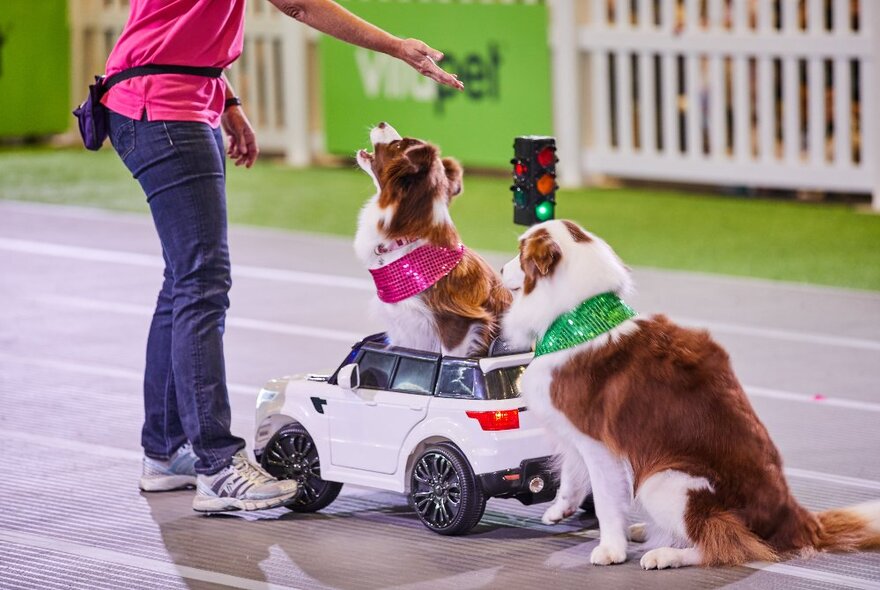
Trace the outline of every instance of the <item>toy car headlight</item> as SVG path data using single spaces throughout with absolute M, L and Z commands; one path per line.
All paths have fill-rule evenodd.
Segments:
M 274 401 L 277 397 L 279 393 L 278 391 L 262 388 L 259 393 L 257 399 L 257 406 L 262 405 Z

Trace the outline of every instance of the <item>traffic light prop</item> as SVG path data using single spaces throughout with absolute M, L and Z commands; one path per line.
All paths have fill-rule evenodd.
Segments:
M 515 138 L 514 144 L 513 173 L 514 183 L 512 187 L 514 207 L 514 223 L 527 226 L 553 219 L 555 215 L 555 193 L 558 186 L 556 182 L 556 147 L 554 138 L 545 136 L 520 136 Z

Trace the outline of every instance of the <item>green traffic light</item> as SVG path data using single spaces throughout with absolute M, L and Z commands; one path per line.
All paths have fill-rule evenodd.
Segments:
M 514 200 L 515 204 L 519 207 L 525 207 L 527 201 L 525 192 L 520 188 L 514 188 Z
M 535 207 L 535 215 L 538 220 L 542 222 L 553 218 L 554 214 L 554 204 L 549 201 L 543 201 Z

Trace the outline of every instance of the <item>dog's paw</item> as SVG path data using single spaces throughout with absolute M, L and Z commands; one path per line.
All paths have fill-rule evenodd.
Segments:
M 647 539 L 647 525 L 644 523 L 639 523 L 628 526 L 628 536 L 630 541 L 638 543 L 644 543 Z
M 641 567 L 646 570 L 655 569 L 677 568 L 685 566 L 692 565 L 687 559 L 688 550 L 669 547 L 664 547 L 651 550 L 645 553 L 640 560 Z
M 568 502 L 564 502 L 556 501 L 545 511 L 542 517 L 542 523 L 549 525 L 553 525 L 558 523 L 562 520 L 571 516 L 576 512 L 576 507 L 572 507 Z
M 608 544 L 601 544 L 592 551 L 590 558 L 591 563 L 595 565 L 609 565 L 622 563 L 627 560 L 626 547 L 618 547 Z

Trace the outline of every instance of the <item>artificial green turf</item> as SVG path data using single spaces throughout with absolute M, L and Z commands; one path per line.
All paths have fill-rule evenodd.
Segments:
M 610 242 L 625 261 L 634 265 L 756 277 L 875 290 L 880 290 L 880 216 L 861 213 L 846 205 L 774 201 L 646 189 L 587 189 L 558 192 L 557 217 L 574 219 Z M 353 236 L 358 209 L 374 190 L 368 177 L 357 169 L 320 168 L 294 170 L 276 162 L 264 161 L 249 170 L 229 167 L 228 201 L 230 222 Z M 147 212 L 142 193 L 110 148 L 94 153 L 75 150 L 7 150 L 0 152 L 0 198 Z M 464 194 L 453 204 L 452 215 L 465 242 L 473 247 L 513 253 L 521 227 L 513 225 L 509 179 L 466 175 Z

